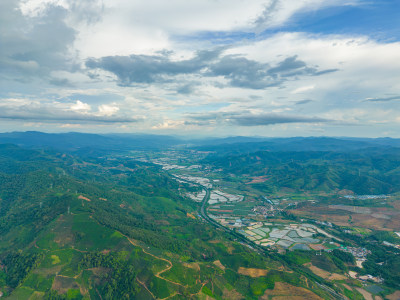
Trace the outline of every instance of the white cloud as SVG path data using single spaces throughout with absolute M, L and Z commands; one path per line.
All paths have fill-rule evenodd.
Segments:
M 185 122 L 181 120 L 165 120 L 163 122 L 152 127 L 154 129 L 174 129 L 183 127 L 185 124 Z
M 170 0 L 103 0 L 3 0 L 0 4 L 0 54 L 0 129 L 5 120 L 15 125 L 20 119 L 44 126 L 50 122 L 65 122 L 64 128 L 81 125 L 82 130 L 96 128 L 84 123 L 85 116 L 90 123 L 102 122 L 115 130 L 190 130 L 223 134 L 289 134 L 321 132 L 328 134 L 338 133 L 379 132 L 368 129 L 371 124 L 378 125 L 380 132 L 397 132 L 389 125 L 398 126 L 396 111 L 400 111 L 400 83 L 398 71 L 400 67 L 400 43 L 374 40 L 367 36 L 310 34 L 299 32 L 272 31 L 267 35 L 256 35 L 264 30 L 288 24 L 297 13 L 316 11 L 330 6 L 361 5 L 366 1 L 334 0 Z M 150 62 L 142 68 L 158 80 L 142 81 L 136 63 L 120 69 L 123 74 L 86 67 L 89 56 L 99 58 L 119 55 L 134 58 L 133 54 L 162 55 L 157 51 L 163 51 L 168 67 L 177 68 L 175 63 L 186 60 L 189 66 L 200 50 L 215 50 L 218 46 L 218 36 L 233 36 L 219 58 L 190 72 L 157 71 L 156 65 Z M 339 120 L 341 124 L 283 124 L 257 128 L 250 126 L 243 128 L 234 123 L 227 126 L 197 126 L 188 122 L 187 116 L 193 113 L 233 113 L 241 111 L 257 115 L 273 114 Z M 303 62 L 302 72 L 283 71 L 267 73 L 270 68 L 277 69 L 288 57 L 292 64 Z M 128 82 L 128 86 L 121 87 L 116 84 L 118 78 L 127 74 L 136 79 Z M 345 123 L 357 124 L 360 131 L 343 129 Z M 256 33 L 251 39 L 241 38 L 242 33 Z M 270 86 L 263 79 L 269 76 L 276 79 Z M 322 74 L 318 71 L 339 70 Z M 228 56 L 222 65 L 220 58 Z M 14 8 L 20 2 L 20 11 Z M 48 120 L 39 119 L 46 114 Z
M 91 106 L 89 104 L 81 102 L 82 101 L 77 100 L 75 104 L 71 105 L 71 110 L 81 112 L 86 112 L 91 110 Z
M 301 93 L 312 90 L 316 87 L 313 85 L 309 85 L 307 86 L 302 86 L 297 88 L 290 93 L 292 94 L 296 94 Z
M 103 116 L 110 116 L 114 115 L 119 111 L 119 107 L 114 103 L 110 105 L 108 105 L 104 104 L 99 106 L 98 109 L 99 110 L 98 115 Z
M 184 39 L 191 36 L 196 37 L 199 33 L 210 32 L 259 32 L 265 29 L 285 24 L 296 12 L 315 10 L 325 7 L 336 5 L 348 5 L 349 1 L 341 0 L 254 0 L 250 1 L 238 0 L 172 0 L 168 1 L 160 0 L 140 0 L 136 1 L 116 0 L 104 0 L 101 12 L 101 17 L 98 22 L 87 24 L 80 22 L 70 23 L 79 33 L 75 46 L 83 57 L 99 57 L 112 55 L 149 54 L 166 49 L 173 49 L 183 55 L 187 54 L 186 49 L 192 49 L 193 45 L 184 45 L 180 36 Z M 75 0 L 43 0 L 47 2 L 56 2 L 67 8 L 72 6 L 68 4 Z M 30 2 L 41 2 L 37 0 L 30 0 Z M 73 14 L 80 14 L 76 10 Z M 76 20 L 73 16 L 70 20 Z

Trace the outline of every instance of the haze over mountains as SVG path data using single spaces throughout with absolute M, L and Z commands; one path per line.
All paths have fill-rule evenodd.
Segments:
M 172 146 L 193 147 L 207 151 L 236 151 L 240 152 L 249 151 L 253 152 L 262 150 L 269 151 L 345 151 L 372 148 L 393 148 L 400 147 L 400 139 L 384 138 L 312 137 L 274 138 L 235 136 L 237 137 L 192 139 L 175 136 L 143 134 L 93 134 L 72 132 L 68 133 L 46 133 L 34 131 L 20 132 L 0 133 L 0 143 L 9 143 L 19 145 L 24 147 L 41 148 L 51 148 L 61 150 L 77 150 L 81 148 L 91 148 L 99 150 L 126 149 L 164 149 Z

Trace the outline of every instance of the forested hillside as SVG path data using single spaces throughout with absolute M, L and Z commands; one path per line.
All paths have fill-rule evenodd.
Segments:
M 219 156 L 219 154 L 207 157 L 204 162 L 216 168 L 222 168 L 224 172 L 239 176 L 246 174 L 253 176 L 265 176 L 268 180 L 258 185 L 267 192 L 273 192 L 285 188 L 297 191 L 322 192 L 337 192 L 341 190 L 347 190 L 359 194 L 383 194 L 400 192 L 400 152 L 397 147 L 384 150 L 369 149 L 356 151 L 279 151 L 265 151 L 251 152 L 247 154 Z
M 102 158 L 87 160 L 63 153 L 26 150 L 13 145 L 1 145 L 0 150 L 0 258 L 1 262 L 0 281 L 0 290 L 10 299 L 148 299 L 174 296 L 178 298 L 201 298 L 205 295 L 221 298 L 228 298 L 232 295 L 255 298 L 263 294 L 266 289 L 273 289 L 275 282 L 283 281 L 294 286 L 312 288 L 313 292 L 303 289 L 311 295 L 326 295 L 325 291 L 306 279 L 285 271 L 279 259 L 257 254 L 196 217 L 197 204 L 180 195 L 177 190 L 192 189 L 173 180 L 154 165 L 133 161 L 129 158 L 107 159 Z M 255 268 L 269 270 L 268 276 L 255 278 L 239 274 L 239 268 Z

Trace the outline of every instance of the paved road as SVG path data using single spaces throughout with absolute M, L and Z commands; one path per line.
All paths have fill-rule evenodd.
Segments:
M 265 249 L 258 245 L 250 241 L 240 234 L 235 231 L 228 228 L 222 225 L 213 219 L 208 216 L 206 208 L 207 208 L 208 202 L 210 195 L 210 190 L 208 189 L 204 189 L 206 190 L 206 194 L 202 201 L 201 206 L 199 210 L 199 213 L 203 218 L 205 220 L 212 225 L 223 230 L 228 233 L 232 236 L 237 240 L 257 251 L 257 252 L 266 254 L 266 249 Z
M 228 233 L 232 236 L 237 240 L 248 246 L 259 253 L 268 256 L 268 251 L 262 247 L 250 241 L 240 234 L 234 231 L 227 228 L 208 216 L 207 212 L 207 208 L 208 202 L 210 195 L 210 189 L 206 189 L 206 194 L 202 201 L 200 209 L 199 208 L 199 213 L 203 218 L 205 220 L 212 225 L 223 230 Z M 317 285 L 319 286 L 334 297 L 336 299 L 346 299 L 341 295 L 339 294 L 331 288 L 316 281 Z M 286 265 L 286 262 L 280 261 L 285 265 Z

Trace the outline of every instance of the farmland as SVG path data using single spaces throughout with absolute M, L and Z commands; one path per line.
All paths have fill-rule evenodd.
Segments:
M 398 247 L 400 243 L 398 219 L 399 197 L 397 193 L 375 194 L 370 192 L 358 195 L 347 189 L 299 189 L 277 183 L 270 173 L 282 165 L 263 167 L 267 174 L 260 174 L 259 165 L 266 164 L 264 154 L 257 155 L 255 169 L 244 169 L 230 157 L 232 164 L 224 165 L 221 158 L 204 151 L 175 149 L 159 151 L 125 151 L 99 157 L 89 157 L 41 152 L 37 154 L 40 162 L 33 160 L 29 169 L 17 174 L 10 172 L 0 176 L 2 206 L 0 250 L 3 268 L 0 272 L 0 291 L 11 299 L 112 299 L 124 297 L 121 291 L 142 299 L 177 297 L 200 299 L 208 296 L 218 299 L 285 297 L 295 292 L 313 299 L 329 299 L 345 295 L 357 299 L 368 293 L 373 297 L 393 294 L 399 289 L 398 258 Z M 6 148 L 2 150 L 8 164 L 27 165 L 22 159 L 25 149 Z M 381 257 L 386 257 L 387 262 L 382 262 Z

